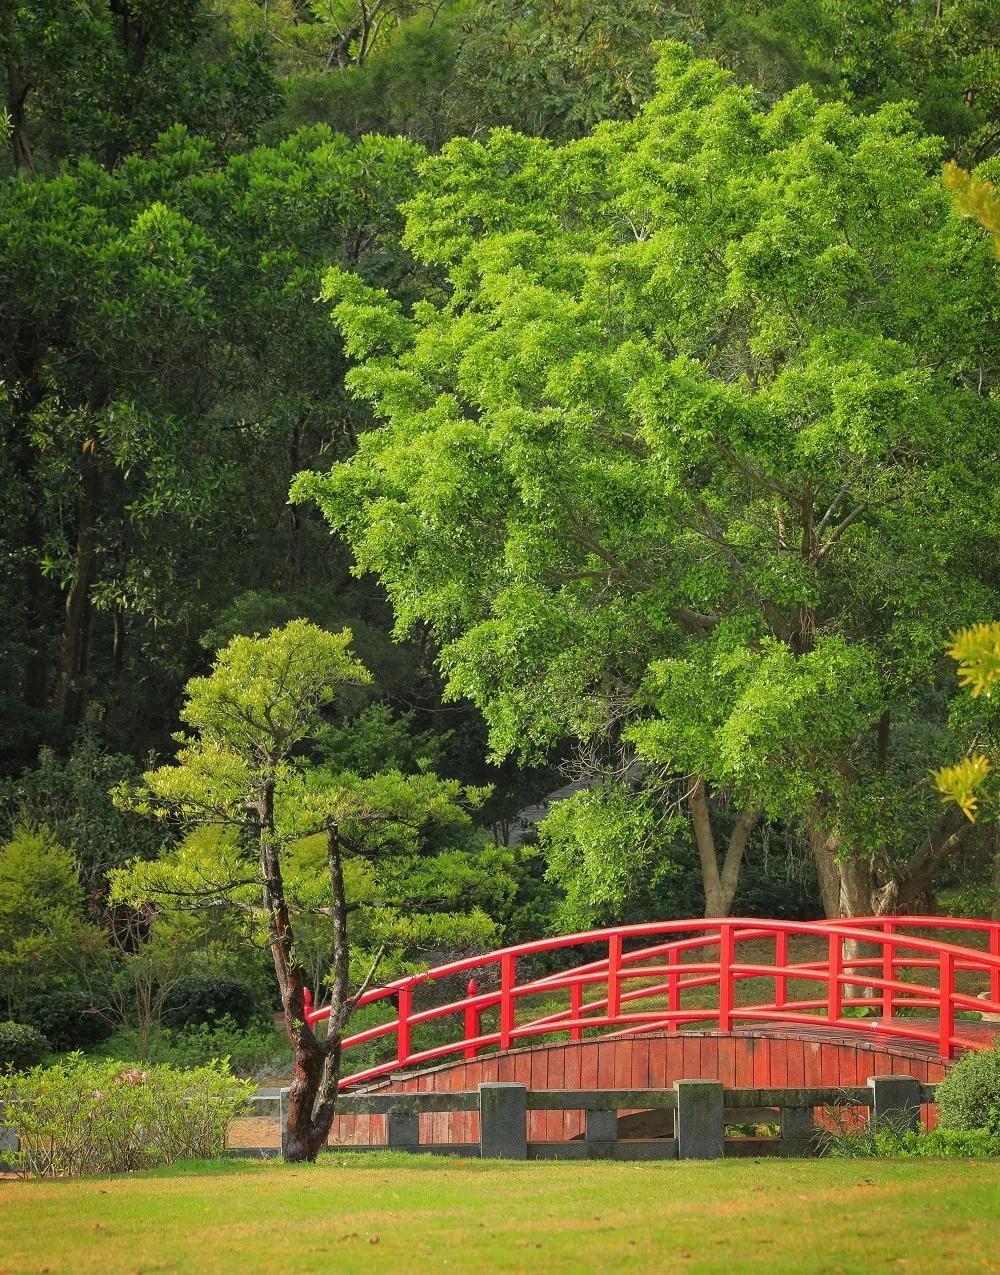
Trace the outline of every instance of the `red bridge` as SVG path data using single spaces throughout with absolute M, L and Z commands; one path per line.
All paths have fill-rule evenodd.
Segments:
M 1000 1032 L 1000 923 L 945 917 L 895 916 L 806 923 L 755 919 L 683 920 L 628 926 L 537 940 L 408 975 L 360 997 L 362 1017 L 378 1019 L 345 1040 L 346 1059 L 359 1059 L 340 1087 L 378 1086 L 393 1091 L 468 1090 L 483 1082 L 514 1079 L 536 1089 L 662 1089 L 682 1078 L 718 1079 L 730 1087 L 865 1085 L 870 1075 L 905 1074 L 933 1084 L 962 1051 L 988 1046 Z M 538 1112 L 534 1114 L 533 1137 L 572 1138 L 577 1130 L 570 1114 Z M 467 1114 L 433 1115 L 433 1141 L 468 1141 Z M 337 1140 L 377 1141 L 376 1117 L 341 1117 Z M 317 1024 L 329 1015 L 329 1007 L 307 1008 L 307 1020 Z

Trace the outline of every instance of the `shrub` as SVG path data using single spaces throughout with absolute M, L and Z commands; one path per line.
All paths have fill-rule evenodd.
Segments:
M 1000 1157 L 1000 1137 L 981 1130 L 958 1130 L 937 1128 L 933 1130 L 901 1131 L 890 1126 L 879 1129 L 829 1135 L 825 1138 L 825 1149 L 828 1155 L 840 1158 L 892 1158 L 897 1159 L 932 1158 L 983 1159 Z
M 968 1053 L 954 1065 L 937 1087 L 936 1095 L 939 1106 L 939 1124 L 942 1129 L 967 1131 L 982 1130 L 1000 1137 L 1000 1046 L 995 1045 L 992 1049 Z
M 51 1177 L 78 1174 L 122 1172 L 166 1165 L 178 1160 L 213 1157 L 224 1151 L 228 1122 L 245 1110 L 253 1085 L 233 1078 L 224 1064 L 215 1064 L 185 1072 L 161 1065 L 142 1072 L 111 1061 L 94 1065 L 76 1053 L 55 1066 L 0 1078 L 0 1103 L 6 1107 L 5 1122 L 14 1128 L 19 1140 L 19 1151 L 5 1155 L 8 1162 L 26 1176 Z
M 48 1049 L 46 1038 L 32 1026 L 11 1021 L 0 1022 L 0 1072 L 10 1069 L 20 1071 L 37 1066 L 43 1059 Z
M 164 997 L 163 1025 L 173 1028 L 181 1028 L 194 1024 L 211 1023 L 228 1016 L 238 1027 L 247 1028 L 253 1017 L 255 1008 L 253 990 L 237 979 L 225 976 L 214 976 L 200 973 L 190 975 L 180 980 Z
M 177 1030 L 165 1029 L 157 1033 L 150 1039 L 147 1055 L 151 1061 L 178 1067 L 196 1067 L 215 1060 L 225 1060 L 234 1074 L 248 1077 L 280 1070 L 289 1064 L 291 1056 L 290 1045 L 283 1029 L 269 1024 L 252 1024 L 248 1029 L 239 1029 L 231 1019 L 224 1018 L 213 1024 L 200 1024 Z M 136 1031 L 121 1029 L 110 1038 L 100 1052 L 107 1057 L 130 1061 L 139 1056 L 139 1043 Z
M 38 991 L 25 1000 L 20 1011 L 20 1018 L 43 1034 L 54 1052 L 72 1051 L 96 1044 L 106 1039 L 111 1034 L 112 1025 L 100 1009 L 92 1004 L 91 995 L 78 985 L 54 983 L 42 991 Z

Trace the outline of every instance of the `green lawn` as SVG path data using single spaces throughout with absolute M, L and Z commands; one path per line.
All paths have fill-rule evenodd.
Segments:
M 40 1272 L 107 1275 L 148 1273 L 359 1272 L 505 1272 L 820 1271 L 832 1273 L 894 1271 L 999 1272 L 1000 1164 L 975 1162 L 783 1161 L 636 1164 L 455 1162 L 379 1153 L 327 1159 L 316 1167 L 230 1162 L 115 1178 L 49 1182 L 0 1182 L 0 1271 L 5 1275 Z

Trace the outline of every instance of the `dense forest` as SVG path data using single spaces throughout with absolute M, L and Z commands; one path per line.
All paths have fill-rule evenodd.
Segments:
M 0 162 L 0 1015 L 38 1028 L 55 1050 L 90 1044 L 185 1060 L 225 1052 L 253 1071 L 274 1053 L 274 945 L 239 867 L 241 853 L 283 854 L 289 906 L 299 927 L 281 998 L 396 971 L 560 929 L 703 914 L 808 917 L 901 911 L 1000 914 L 1000 841 L 989 784 L 971 806 L 942 801 L 933 772 L 974 756 L 985 778 L 1000 729 L 995 700 L 963 691 L 948 649 L 954 632 L 1000 616 L 1000 291 L 994 237 L 1000 226 L 1000 5 L 987 0 L 0 0 L 3 158 Z M 329 871 L 340 871 L 352 925 L 349 958 L 325 902 Z M 239 768 L 267 754 L 263 788 Z M 218 706 L 241 704 L 239 730 Z

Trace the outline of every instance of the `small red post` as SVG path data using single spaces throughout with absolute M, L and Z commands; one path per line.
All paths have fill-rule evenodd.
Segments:
M 303 991 L 304 1009 L 304 1020 L 308 1025 L 310 1018 L 313 1008 L 313 1003 L 311 990 L 306 986 Z
M 571 1017 L 577 1021 L 582 1015 L 583 995 L 582 985 L 578 982 L 573 982 L 570 987 L 570 1007 Z M 582 1027 L 575 1026 L 570 1028 L 570 1039 L 575 1042 L 582 1040 Z
M 516 980 L 516 959 L 511 953 L 504 953 L 501 958 L 500 1041 L 500 1049 L 510 1048 L 515 1024 L 515 1000 L 513 993 Z
M 620 974 L 622 951 L 622 938 L 620 934 L 615 934 L 609 939 L 608 952 L 607 1001 L 607 1018 L 612 1021 L 616 1021 L 620 1013 Z
M 942 1058 L 949 1059 L 954 1055 L 952 1041 L 955 1029 L 954 988 L 954 958 L 950 952 L 941 952 L 939 958 L 939 979 L 940 989 L 939 1016 L 939 1053 Z
M 464 1037 L 467 1042 L 480 1036 L 480 1015 L 478 1007 L 473 1004 L 466 1004 L 464 1015 Z M 467 996 L 473 1000 L 478 994 L 478 986 L 475 978 L 470 978 L 467 985 Z M 474 1059 L 478 1052 L 476 1046 L 466 1046 L 463 1056 L 467 1059 Z
M 412 1010 L 412 992 L 410 986 L 402 986 L 398 993 L 397 1050 L 397 1062 L 404 1063 L 409 1058 L 411 1051 L 410 1017 Z
M 788 963 L 788 933 L 784 930 L 778 930 L 775 935 L 775 967 L 781 970 L 786 970 Z M 787 974 L 782 973 L 775 976 L 775 1004 L 777 1008 L 782 1008 L 787 1004 L 788 982 Z
M 843 954 L 842 939 L 840 935 L 830 934 L 829 939 L 828 978 L 828 1017 L 831 1022 L 838 1022 L 842 1017 L 842 994 Z
M 992 968 L 990 975 L 990 999 L 995 1004 L 1000 1003 L 1000 963 Z M 990 935 L 990 954 L 994 957 L 1000 959 L 1000 923 L 993 923 Z
M 733 929 L 730 924 L 721 924 L 720 928 L 719 943 L 719 1031 L 730 1032 L 732 1025 L 733 997 L 733 968 L 735 947 Z
M 672 1015 L 679 1011 L 680 1007 L 679 971 L 673 968 L 668 968 L 668 1015 L 668 1030 L 676 1030 L 676 1020 Z M 669 967 L 676 967 L 679 962 L 679 953 L 676 947 L 671 947 L 668 952 L 667 961 Z
M 891 940 L 882 945 L 882 978 L 887 981 L 895 981 L 896 974 L 895 945 L 895 924 L 890 920 L 883 920 L 883 933 Z M 882 1011 L 884 1019 L 892 1019 L 894 1011 L 894 990 L 886 986 L 883 990 L 882 1003 Z

